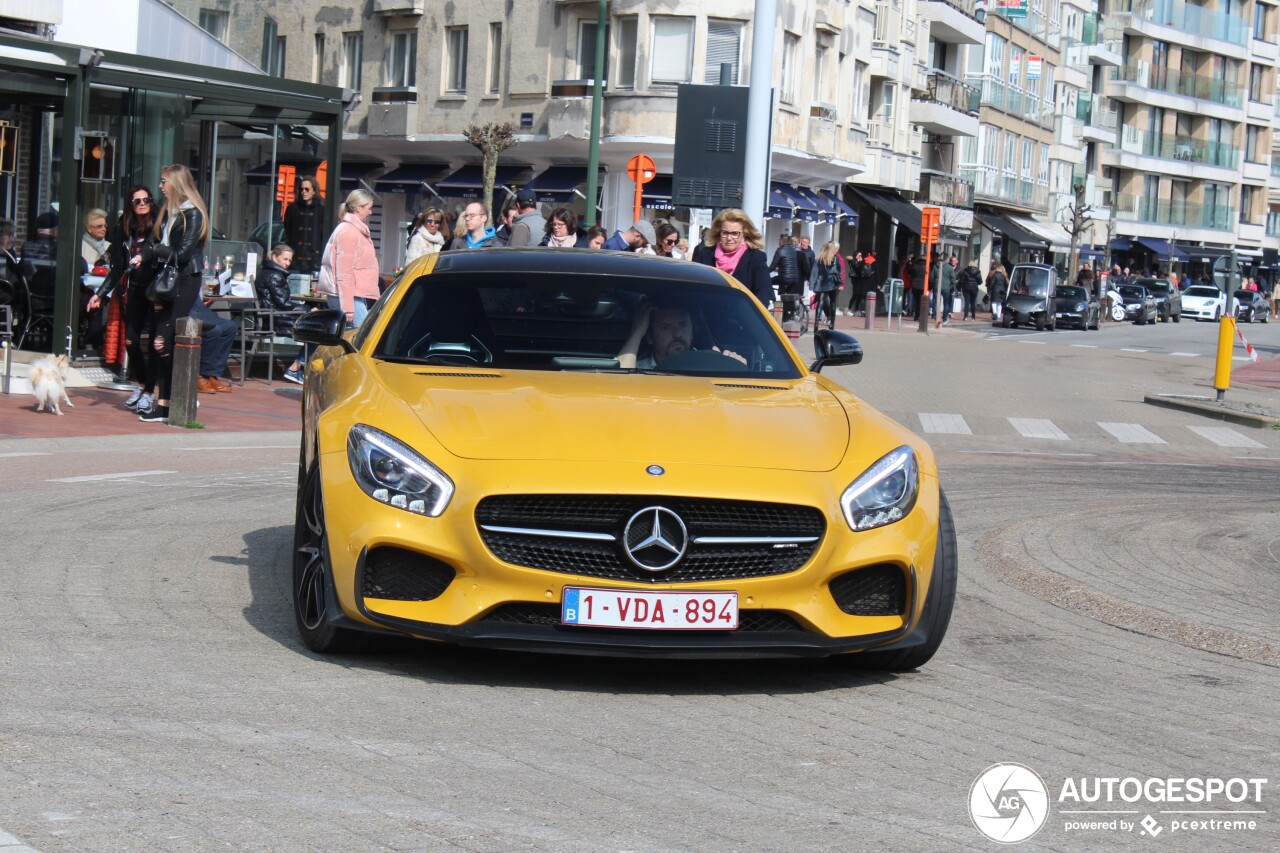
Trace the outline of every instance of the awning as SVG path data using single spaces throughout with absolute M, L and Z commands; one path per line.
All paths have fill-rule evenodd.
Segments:
M 991 231 L 1002 235 L 1020 246 L 1027 247 L 1045 247 L 1049 246 L 1049 241 L 1014 222 L 1008 217 L 995 213 L 975 211 L 974 215 L 976 219 Z
M 375 182 L 375 189 L 381 192 L 404 193 L 414 192 L 421 186 L 448 169 L 448 165 L 435 163 L 405 163 L 379 177 Z
M 1138 237 L 1134 240 L 1157 256 L 1158 260 L 1167 261 L 1172 257 L 1173 262 L 1186 262 L 1190 257 L 1181 249 L 1162 239 L 1146 237 Z
M 1110 245 L 1113 252 L 1126 252 L 1131 250 L 1132 246 L 1131 241 L 1127 238 L 1119 237 L 1113 239 Z
M 443 195 L 450 198 L 471 199 L 480 199 L 483 182 L 482 166 L 475 164 L 462 167 L 435 184 L 436 189 Z M 525 166 L 506 166 L 498 165 L 496 172 L 494 186 L 499 187 L 512 183 L 516 176 L 528 170 Z
M 792 219 L 792 203 L 790 198 L 782 193 L 777 184 L 771 184 L 769 190 L 767 218 L 778 219 Z
M 780 182 L 773 184 L 783 196 L 789 200 L 793 211 L 792 218 L 804 221 L 818 222 L 821 218 L 817 204 L 807 198 L 794 186 Z
M 1184 251 L 1187 255 L 1189 260 L 1193 262 L 1199 261 L 1211 263 L 1220 258 L 1229 257 L 1231 250 L 1227 248 L 1212 247 L 1206 246 L 1195 246 L 1186 245 L 1177 247 Z
M 838 196 L 831 192 L 826 190 L 820 190 L 818 194 L 828 200 L 836 210 L 838 214 L 843 216 L 848 223 L 856 225 L 858 221 L 858 212 L 841 200 Z
M 1009 215 L 1005 217 L 1016 225 L 1041 238 L 1053 252 L 1068 252 L 1070 248 L 1070 237 L 1062 226 L 1056 223 L 1049 223 L 1030 217 L 1014 215 Z
M 553 166 L 535 176 L 522 188 L 534 191 L 539 202 L 546 203 L 566 203 L 572 201 L 576 188 L 587 181 L 587 168 L 580 166 Z
M 1245 258 L 1256 259 L 1263 257 L 1263 252 L 1258 249 L 1236 247 L 1236 256 Z
M 1078 255 L 1081 260 L 1086 260 L 1101 261 L 1104 257 L 1104 253 L 1101 249 L 1089 247 L 1083 247 L 1078 249 Z
M 880 212 L 897 220 L 899 225 L 918 235 L 921 229 L 921 213 L 919 209 L 896 192 L 857 187 L 851 187 L 854 193 L 869 205 Z
M 840 213 L 829 199 L 806 187 L 794 186 L 793 191 L 807 201 L 816 209 L 823 220 L 829 223 L 836 222 Z

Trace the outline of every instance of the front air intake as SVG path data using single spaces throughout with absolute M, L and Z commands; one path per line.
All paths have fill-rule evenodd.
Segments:
M 408 550 L 395 547 L 378 547 L 368 552 L 363 569 L 362 589 L 363 597 L 404 601 L 427 601 L 439 598 L 457 574 L 453 568 L 440 560 Z
M 856 570 L 839 576 L 830 582 L 829 587 L 834 600 L 842 611 L 850 615 L 863 616 L 896 616 L 905 614 L 907 598 L 907 585 L 905 575 L 901 568 L 891 565 L 877 565 Z

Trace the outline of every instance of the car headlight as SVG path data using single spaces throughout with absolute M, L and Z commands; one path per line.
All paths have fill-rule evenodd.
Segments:
M 370 426 L 358 424 L 350 428 L 347 445 L 348 459 L 354 478 L 366 494 L 378 501 L 418 514 L 434 517 L 440 516 L 453 496 L 455 488 L 450 478 L 420 454 L 397 439 Z
M 892 523 L 905 517 L 912 509 L 918 494 L 919 476 L 915 454 L 911 447 L 903 445 L 881 458 L 850 484 L 841 496 L 840 503 L 847 522 L 854 531 L 864 531 Z
M 1086 310 L 1086 306 L 1081 303 L 1076 303 L 1074 310 L 1078 312 L 1082 312 Z

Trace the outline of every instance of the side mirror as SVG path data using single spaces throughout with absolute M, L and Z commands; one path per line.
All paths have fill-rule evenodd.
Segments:
M 296 321 L 293 330 L 293 337 L 296 341 L 321 346 L 341 346 L 347 353 L 356 352 L 355 348 L 344 335 L 346 328 L 345 313 L 340 310 L 327 309 L 308 313 Z
M 843 332 L 829 329 L 818 329 L 814 334 L 816 360 L 810 366 L 810 372 L 820 372 L 823 367 L 830 366 L 856 365 L 862 361 L 863 351 L 860 345 L 854 337 Z

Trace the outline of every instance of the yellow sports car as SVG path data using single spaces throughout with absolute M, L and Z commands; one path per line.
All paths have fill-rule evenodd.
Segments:
M 307 366 L 292 581 L 296 620 L 304 644 L 318 652 L 340 651 L 362 632 L 390 632 L 464 645 L 586 654 L 683 657 L 818 656 L 847 653 L 867 668 L 902 670 L 925 664 L 942 642 L 954 602 L 957 560 L 952 522 L 929 445 L 818 373 L 823 366 L 857 364 L 863 355 L 855 339 L 835 330 L 815 333 L 816 362 L 807 367 L 751 293 L 712 266 L 623 253 L 542 248 L 478 250 L 432 255 L 411 264 L 352 334 L 339 311 L 316 311 L 295 324 L 296 339 L 320 346 Z

